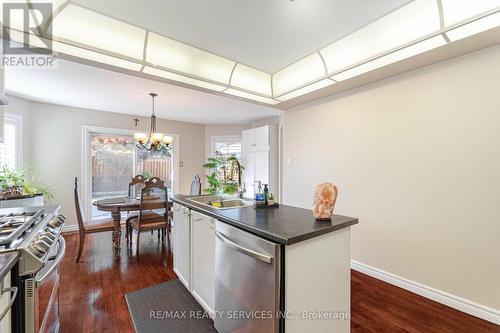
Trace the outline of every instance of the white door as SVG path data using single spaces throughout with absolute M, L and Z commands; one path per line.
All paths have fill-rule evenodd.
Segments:
M 180 281 L 191 291 L 190 278 L 190 259 L 191 255 L 190 252 L 191 248 L 190 239 L 190 233 L 191 229 L 190 222 L 190 210 L 178 204 L 174 203 L 173 210 L 173 244 L 174 242 L 173 251 L 173 261 L 174 271 L 177 275 Z
M 215 242 L 214 219 L 199 213 L 193 211 L 191 216 L 192 234 L 192 238 L 191 242 L 192 246 L 192 292 L 194 296 L 207 311 L 212 314 L 214 310 L 214 285 L 215 263 Z

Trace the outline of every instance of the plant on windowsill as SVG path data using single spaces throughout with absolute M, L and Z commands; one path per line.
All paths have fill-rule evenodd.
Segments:
M 212 194 L 217 194 L 221 195 L 225 194 L 230 195 L 235 195 L 238 191 L 238 177 L 241 177 L 241 172 L 244 168 L 239 162 L 235 155 L 225 156 L 219 152 L 215 152 L 215 156 L 207 159 L 207 163 L 204 164 L 203 167 L 211 170 L 210 174 L 205 176 L 209 186 L 203 191 Z M 236 170 L 239 166 L 240 170 Z
M 4 166 L 0 170 L 0 197 L 13 197 L 25 195 L 42 194 L 46 200 L 51 201 L 54 197 L 54 190 L 48 186 L 34 181 L 34 174 L 31 168 L 27 167 L 20 170 L 10 170 L 8 167 Z

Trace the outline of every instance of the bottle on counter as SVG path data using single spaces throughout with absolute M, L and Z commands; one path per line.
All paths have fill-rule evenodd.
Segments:
M 268 206 L 268 197 L 269 193 L 268 184 L 264 184 L 263 187 L 264 185 L 264 194 L 263 192 L 264 198 L 264 205 Z
M 258 183 L 257 189 L 255 192 L 255 206 L 259 206 L 264 205 L 264 194 L 262 191 L 262 185 L 260 181 L 255 182 Z

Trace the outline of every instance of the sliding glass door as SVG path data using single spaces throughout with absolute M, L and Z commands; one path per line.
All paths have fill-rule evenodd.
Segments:
M 124 197 L 128 195 L 128 184 L 134 176 L 140 174 L 147 178 L 158 177 L 164 181 L 171 195 L 174 187 L 174 174 L 173 165 L 175 149 L 171 151 L 171 156 L 156 156 L 139 150 L 135 145 L 133 135 L 122 131 L 102 130 L 88 130 L 87 135 L 87 145 L 86 150 L 88 154 L 87 162 L 87 186 L 88 192 L 87 197 L 89 206 L 87 211 L 92 215 L 88 218 L 95 219 L 110 217 L 109 212 L 98 211 L 92 203 L 97 200 Z M 136 195 L 134 190 L 131 195 Z

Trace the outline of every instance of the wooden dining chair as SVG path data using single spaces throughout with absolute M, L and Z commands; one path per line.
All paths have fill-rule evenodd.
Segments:
M 132 187 L 137 185 L 140 184 L 144 184 L 144 183 L 146 180 L 144 176 L 140 175 L 136 175 L 136 176 L 132 178 L 131 182 L 129 183 L 128 190 L 128 197 L 131 198 L 131 192 Z M 134 197 L 135 195 L 135 190 L 134 192 Z
M 77 257 L 76 262 L 78 263 L 81 257 L 86 236 L 86 235 L 94 233 L 113 231 L 114 229 L 114 223 L 112 218 L 106 219 L 102 219 L 91 221 L 84 221 L 85 216 L 81 202 L 79 193 L 77 177 L 75 177 L 74 197 L 77 220 L 79 228 L 79 248 Z
M 171 214 L 169 214 L 170 210 L 170 204 L 168 200 L 168 188 L 164 185 L 164 181 L 157 177 L 154 177 L 144 182 L 145 186 L 141 190 L 140 205 L 139 214 L 129 219 L 128 227 L 126 231 L 130 249 L 132 249 L 132 235 L 135 230 L 137 235 L 136 246 L 136 256 L 139 256 L 140 240 L 140 232 L 148 230 L 157 230 L 161 231 L 161 238 L 163 242 L 166 236 L 167 238 L 168 248 L 170 251 L 170 242 L 169 238 L 170 228 Z M 158 189 L 164 191 L 165 199 L 164 213 L 160 214 L 152 211 L 148 207 L 148 200 L 144 198 L 146 194 L 151 192 L 154 189 Z M 160 232 L 158 237 L 160 240 Z

